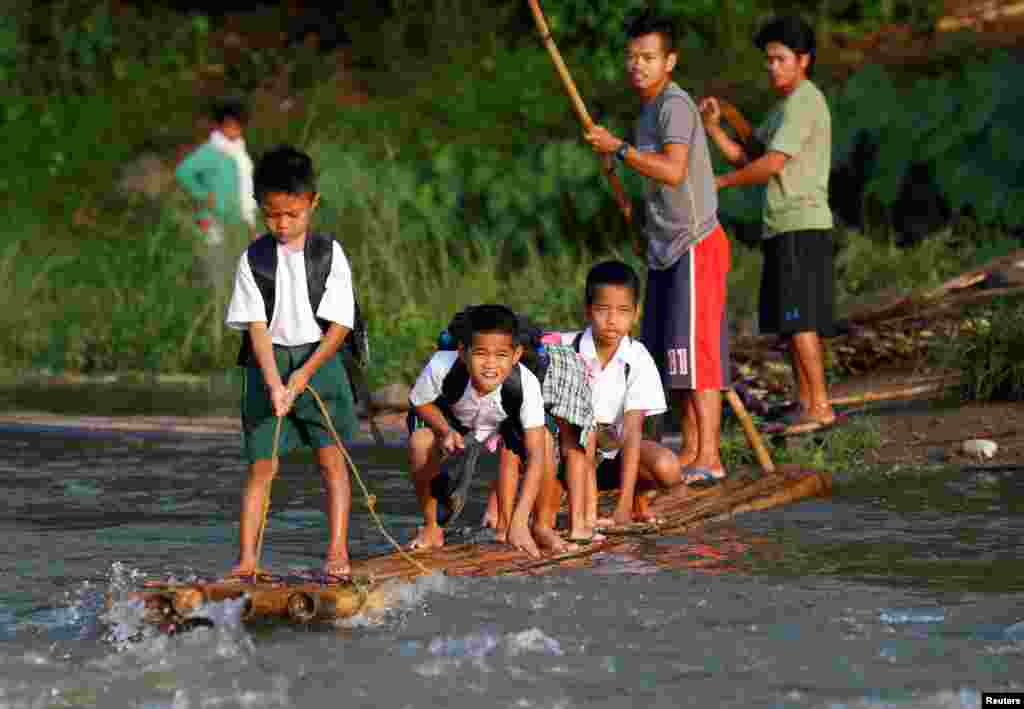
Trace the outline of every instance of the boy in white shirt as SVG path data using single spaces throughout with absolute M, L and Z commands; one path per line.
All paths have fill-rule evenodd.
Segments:
M 411 546 L 420 549 L 438 548 L 444 546 L 444 533 L 438 522 L 437 505 L 430 483 L 440 472 L 442 459 L 467 447 L 463 436 L 473 436 L 481 443 L 500 432 L 507 443 L 516 440 L 516 454 L 527 461 L 522 493 L 513 510 L 507 533 L 507 542 L 535 557 L 540 556 L 540 547 L 555 548 L 562 542 L 551 528 L 536 519 L 531 531 L 529 518 L 540 490 L 545 469 L 545 412 L 541 386 L 536 376 L 519 362 L 524 352 L 519 340 L 519 320 L 515 313 L 502 305 L 482 305 L 467 309 L 462 331 L 455 336 L 459 349 L 435 352 L 409 393 L 415 422 L 409 441 L 411 472 L 425 522 Z M 506 411 L 505 404 L 518 401 L 518 410 Z
M 585 315 L 589 326 L 582 332 L 562 334 L 562 342 L 573 346 L 591 367 L 594 411 L 597 422 L 596 475 L 589 476 L 586 500 L 587 520 L 590 527 L 616 525 L 649 519 L 644 497 L 636 495 L 638 481 L 667 487 L 681 483 L 681 468 L 677 456 L 669 449 L 641 437 L 645 417 L 665 413 L 667 407 L 661 376 L 652 357 L 644 345 L 628 336 L 639 315 L 640 282 L 632 267 L 618 261 L 608 261 L 595 265 L 588 274 L 585 289 Z M 600 482 L 601 487 L 620 489 L 619 499 L 612 520 L 597 520 L 597 489 Z
M 330 236 L 309 231 L 310 219 L 319 201 L 312 159 L 293 148 L 283 145 L 262 156 L 254 171 L 254 192 L 269 232 L 252 243 L 240 259 L 226 318 L 227 327 L 245 331 L 238 364 L 246 368 L 242 408 L 244 450 L 251 467 L 240 505 L 240 557 L 228 577 L 249 577 L 257 574 L 256 548 L 270 484 L 276 472 L 272 455 L 279 416 L 281 420 L 278 454 L 283 455 L 302 444 L 315 448 L 325 489 L 329 541 L 321 570 L 323 577 L 337 580 L 350 575 L 347 539 L 351 494 L 346 464 L 307 385 L 312 385 L 323 400 L 339 435 L 350 436 L 356 429 L 353 392 L 338 351 L 356 326 L 357 316 L 349 264 L 339 243 Z

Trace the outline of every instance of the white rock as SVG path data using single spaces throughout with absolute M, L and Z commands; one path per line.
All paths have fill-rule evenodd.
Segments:
M 962 450 L 965 454 L 977 457 L 981 459 L 990 459 L 994 457 L 998 449 L 997 445 L 994 441 L 983 439 L 971 439 L 963 442 L 962 446 Z

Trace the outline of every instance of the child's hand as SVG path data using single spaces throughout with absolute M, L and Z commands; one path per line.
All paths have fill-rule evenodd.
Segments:
M 291 390 L 283 385 L 279 385 L 271 389 L 270 396 L 274 414 L 279 417 L 286 415 L 290 411 L 294 398 L 294 396 Z
M 301 368 L 294 371 L 289 377 L 287 386 L 291 391 L 295 399 L 306 390 L 309 381 L 309 377 Z
M 444 452 L 449 455 L 453 454 L 457 451 L 465 450 L 465 443 L 463 437 L 460 433 L 454 430 L 450 430 L 443 439 L 441 445 Z

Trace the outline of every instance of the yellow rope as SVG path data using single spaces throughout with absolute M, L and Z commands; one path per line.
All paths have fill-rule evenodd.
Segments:
M 342 453 L 364 494 L 367 506 L 373 518 L 384 537 L 388 540 L 399 554 L 412 565 L 426 574 L 431 574 L 432 570 L 408 554 L 401 546 L 387 531 L 376 511 L 376 496 L 370 493 L 350 455 L 341 440 L 333 425 L 331 418 L 322 399 L 311 384 L 307 384 L 307 388 L 317 402 L 326 425 L 331 433 L 336 444 Z M 263 515 L 258 535 L 256 550 L 257 570 L 259 566 L 263 536 L 269 509 L 270 489 L 278 467 L 278 451 L 280 431 L 283 417 L 278 416 L 275 431 L 272 456 L 273 470 L 271 477 L 268 481 L 264 500 Z
M 364 494 L 367 506 L 371 514 L 382 534 L 403 558 L 426 574 L 431 574 L 432 570 L 408 554 L 401 546 L 388 532 L 376 511 L 376 496 L 370 493 L 353 460 L 341 440 L 333 425 L 331 418 L 323 401 L 312 385 L 307 384 L 307 388 L 317 402 L 325 422 L 333 437 L 336 444 L 342 453 Z

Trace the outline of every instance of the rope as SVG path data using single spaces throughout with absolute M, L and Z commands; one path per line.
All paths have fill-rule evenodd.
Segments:
M 317 403 L 326 425 L 363 492 L 370 513 L 384 537 L 388 540 L 401 557 L 425 574 L 431 574 L 432 570 L 408 554 L 388 532 L 376 511 L 376 496 L 370 493 L 356 465 L 338 435 L 324 402 L 311 384 L 307 384 L 307 389 L 313 396 Z M 272 456 L 273 464 L 273 472 L 268 482 L 264 500 L 263 515 L 257 540 L 256 555 L 258 569 L 264 531 L 269 510 L 270 488 L 277 471 L 277 462 L 280 431 L 283 417 L 278 416 L 275 431 Z

